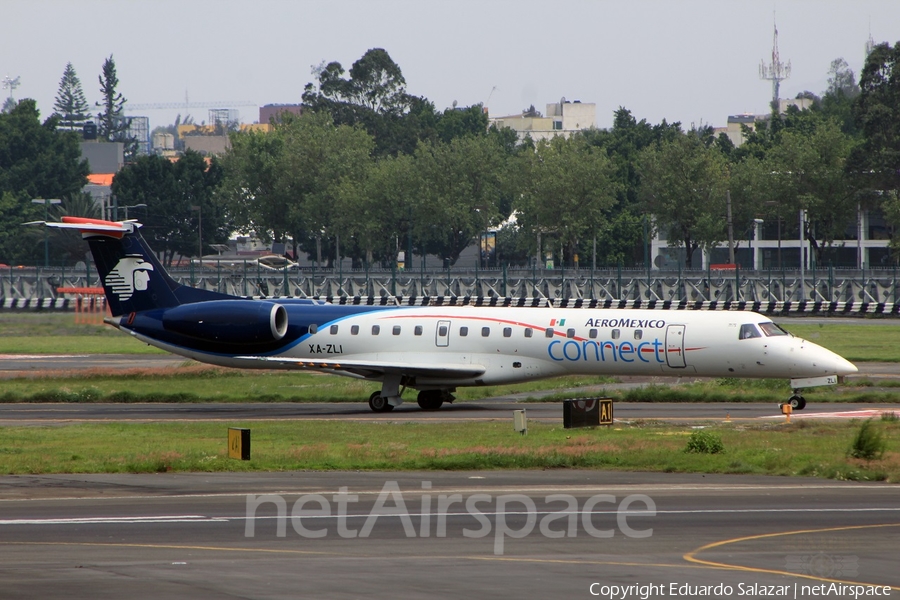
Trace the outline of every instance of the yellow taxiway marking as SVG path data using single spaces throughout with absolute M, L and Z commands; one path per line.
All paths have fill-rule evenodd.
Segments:
M 890 589 L 900 591 L 900 586 L 889 586 L 849 580 L 842 580 L 772 569 L 757 568 L 703 560 L 696 557 L 700 552 L 727 545 L 743 542 L 787 536 L 843 531 L 879 528 L 900 527 L 900 523 L 834 527 L 827 528 L 799 530 L 764 534 L 734 538 L 708 544 L 694 550 L 683 555 L 684 560 L 709 567 L 747 572 L 772 574 L 809 579 L 831 583 L 885 587 L 890 587 Z

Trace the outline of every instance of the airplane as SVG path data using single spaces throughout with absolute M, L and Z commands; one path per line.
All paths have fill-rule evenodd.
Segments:
M 508 384 L 564 375 L 683 376 L 790 379 L 793 394 L 787 402 L 797 410 L 804 408 L 803 388 L 837 384 L 838 377 L 858 372 L 853 364 L 825 348 L 789 334 L 765 316 L 753 312 L 616 309 L 333 305 L 309 299 L 277 298 L 253 299 L 193 288 L 176 283 L 164 269 L 140 233 L 141 224 L 134 220 L 120 222 L 65 216 L 61 222 L 36 222 L 50 227 L 79 230 L 89 246 L 102 281 L 111 314 L 105 322 L 143 342 L 181 356 L 219 366 L 258 369 L 297 369 L 339 374 L 382 384 L 368 399 L 370 409 L 386 413 L 401 404 L 405 389 L 416 389 L 419 407 L 433 411 L 454 400 L 453 393 L 460 387 Z

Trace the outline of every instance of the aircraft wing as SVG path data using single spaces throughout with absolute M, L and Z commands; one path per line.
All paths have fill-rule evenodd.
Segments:
M 294 368 L 324 371 L 342 371 L 368 378 L 380 376 L 389 373 L 411 376 L 433 377 L 444 379 L 470 379 L 483 374 L 486 369 L 482 365 L 462 364 L 442 364 L 398 362 L 355 360 L 337 360 L 333 361 L 310 359 L 264 356 L 239 356 L 235 358 L 242 360 L 265 362 L 280 366 L 286 366 Z

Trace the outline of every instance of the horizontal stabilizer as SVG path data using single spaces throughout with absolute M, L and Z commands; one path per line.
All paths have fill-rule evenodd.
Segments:
M 73 229 L 78 230 L 84 235 L 105 235 L 118 238 L 121 238 L 124 234 L 133 232 L 140 224 L 134 221 L 118 222 L 79 217 L 63 216 L 62 222 L 40 221 L 35 221 L 24 224 L 27 225 L 43 225 L 54 228 L 61 229 Z

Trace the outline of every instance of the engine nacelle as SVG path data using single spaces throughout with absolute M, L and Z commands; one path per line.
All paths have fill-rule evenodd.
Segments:
M 163 327 L 169 331 L 183 335 L 206 340 L 237 344 L 250 344 L 277 341 L 285 336 L 288 326 L 287 310 L 282 305 L 266 301 L 244 300 L 214 300 L 182 305 L 166 310 L 162 318 Z

